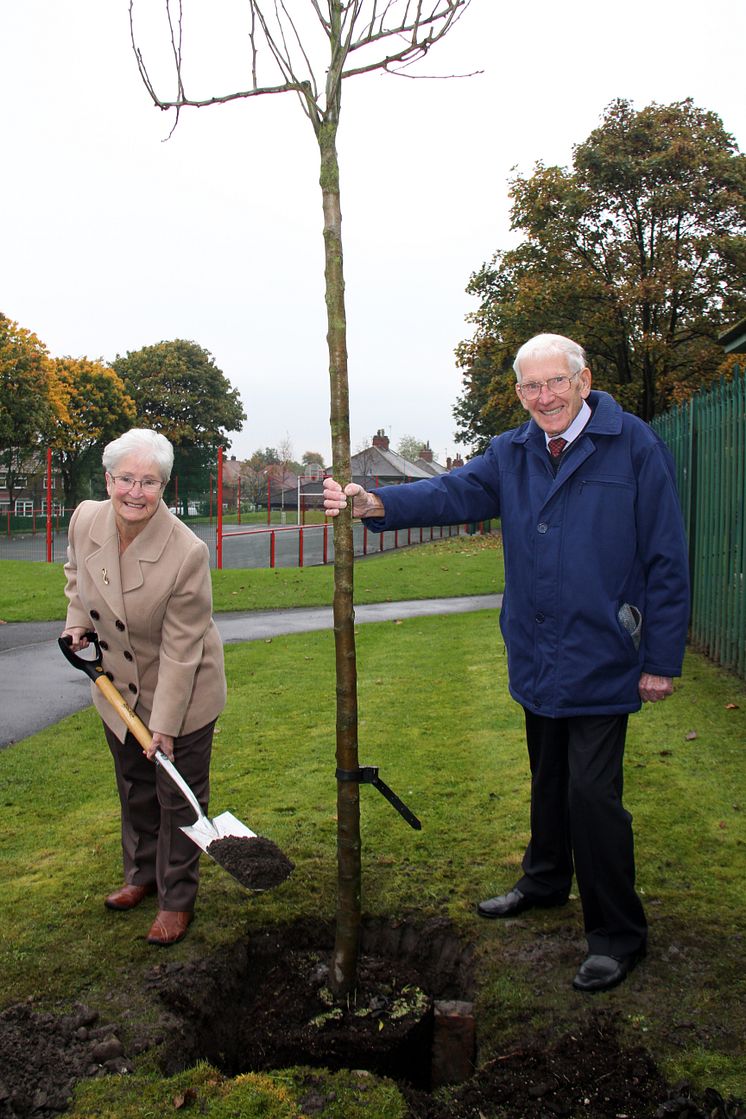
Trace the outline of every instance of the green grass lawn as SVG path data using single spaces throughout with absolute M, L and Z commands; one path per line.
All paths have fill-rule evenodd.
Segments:
M 746 687 L 692 652 L 672 698 L 631 717 L 624 798 L 636 821 L 638 882 L 650 919 L 650 954 L 624 985 L 595 999 L 573 993 L 569 984 L 585 949 L 579 900 L 508 923 L 479 920 L 474 902 L 514 884 L 528 833 L 529 779 L 520 709 L 508 698 L 505 657 L 494 611 L 363 625 L 357 633 L 361 764 L 380 765 L 381 776 L 423 821 L 422 832 L 413 832 L 373 788 L 362 788 L 363 908 L 371 916 L 447 916 L 477 951 L 480 1059 L 509 1051 L 527 1037 L 549 1041 L 586 1024 L 600 1011 L 616 1014 L 628 1043 L 648 1046 L 668 1079 L 745 1097 L 746 976 L 743 961 L 746 902 Z M 104 895 L 121 880 L 118 809 L 111 764 L 96 715 L 89 709 L 0 752 L 2 904 L 0 908 L 0 1007 L 35 995 L 44 1005 L 82 1000 L 116 1019 L 122 989 L 135 1014 L 151 1014 L 143 978 L 158 960 L 144 939 L 152 910 L 114 916 L 101 905 Z M 186 941 L 169 951 L 168 962 L 194 960 L 266 924 L 334 914 L 336 879 L 334 653 L 332 633 L 322 632 L 225 647 L 230 699 L 218 727 L 213 758 L 211 812 L 229 811 L 278 844 L 296 863 L 295 873 L 277 890 L 251 898 L 216 864 L 205 859 L 197 918 Z M 430 586 L 457 570 L 459 586 L 470 577 L 489 546 L 465 553 L 435 545 L 430 555 Z M 357 565 L 358 586 L 374 585 L 368 571 L 389 569 L 383 585 L 391 598 L 410 583 L 405 552 Z
M 377 554 L 355 562 L 355 600 L 360 603 L 498 593 L 503 589 L 501 540 L 498 534 L 487 536 L 462 536 Z M 257 569 L 212 571 L 214 608 L 216 612 L 329 605 L 333 594 L 333 567 L 329 565 L 303 568 Z M 63 565 L 14 560 L 0 560 L 0 622 L 63 620 L 65 614 Z

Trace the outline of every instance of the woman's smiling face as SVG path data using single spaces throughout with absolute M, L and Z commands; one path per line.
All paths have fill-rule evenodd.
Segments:
M 119 461 L 113 473 L 106 472 L 107 491 L 112 503 L 118 528 L 129 536 L 136 535 L 147 523 L 157 510 L 163 490 L 163 485 L 159 468 L 152 460 L 133 454 L 126 456 Z M 153 489 L 143 488 L 142 482 L 149 480 L 158 481 L 158 487 Z M 128 485 L 121 480 L 123 476 L 136 481 L 132 485 Z

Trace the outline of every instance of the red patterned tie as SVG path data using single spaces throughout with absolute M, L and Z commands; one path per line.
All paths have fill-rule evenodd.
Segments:
M 553 459 L 558 459 L 567 444 L 567 440 L 562 437 L 556 437 L 548 440 L 548 448 Z

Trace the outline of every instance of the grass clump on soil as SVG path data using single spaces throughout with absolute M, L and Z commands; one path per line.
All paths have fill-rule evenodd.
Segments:
M 342 1071 L 320 1075 L 307 1068 L 286 1069 L 276 1074 L 252 1073 L 228 1080 L 207 1064 L 201 1063 L 192 1069 L 165 1079 L 139 1076 L 121 1078 L 114 1086 L 109 1079 L 81 1082 L 69 1119 L 160 1119 L 164 1115 L 183 1108 L 186 1114 L 198 1114 L 206 1119 L 300 1119 L 307 1114 L 319 1119 L 368 1119 L 378 1116 L 388 1119 L 404 1119 L 406 1112 L 403 1099 L 393 1083 L 373 1077 L 363 1071 Z
M 377 554 L 355 561 L 355 599 L 358 604 L 402 600 L 500 593 L 503 589 L 501 537 L 496 533 L 486 536 L 460 536 Z M 214 611 L 221 612 L 317 606 L 329 606 L 333 593 L 333 567 L 328 565 L 302 568 L 249 569 L 212 571 Z M 0 560 L 0 622 L 63 620 L 66 608 L 63 565 L 19 560 Z
M 507 695 L 506 662 L 493 610 L 472 614 L 367 624 L 358 629 L 360 763 L 380 765 L 381 776 L 423 821 L 423 831 L 414 833 L 373 788 L 362 787 L 363 912 L 373 916 L 450 917 L 464 939 L 477 947 L 480 1060 L 585 1029 L 600 1006 L 617 1016 L 626 1042 L 648 1047 L 671 1082 L 684 1078 L 727 1095 L 746 1096 L 743 1050 L 746 1022 L 743 913 L 746 909 L 746 688 L 696 654 L 689 654 L 674 696 L 631 717 L 624 798 L 636 821 L 638 883 L 650 920 L 650 955 L 619 988 L 595 999 L 573 993 L 569 983 L 585 951 L 579 900 L 507 922 L 479 920 L 474 903 L 515 883 L 528 834 L 529 777 L 520 711 Z M 156 905 L 152 898 L 130 913 L 110 914 L 101 900 L 121 879 L 118 808 L 111 764 L 95 713 L 90 708 L 0 753 L 1 852 L 4 902 L 0 913 L 1 1006 L 41 993 L 46 1002 L 84 1000 L 142 1023 L 152 1014 L 143 979 L 156 962 L 144 938 Z M 250 895 L 211 860 L 204 860 L 196 920 L 186 940 L 169 951 L 168 964 L 199 959 L 262 926 L 334 914 L 336 882 L 335 692 L 333 634 L 321 632 L 226 647 L 229 702 L 219 722 L 213 754 L 211 812 L 230 811 L 259 834 L 270 838 L 295 862 L 295 871 L 277 890 Z

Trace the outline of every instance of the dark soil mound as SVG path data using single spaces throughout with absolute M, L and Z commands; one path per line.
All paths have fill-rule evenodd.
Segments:
M 261 891 L 275 887 L 285 881 L 294 868 L 294 864 L 277 846 L 274 842 L 264 837 L 225 836 L 210 843 L 206 849 L 208 855 L 232 875 L 243 886 L 252 890 Z
M 468 1081 L 450 1093 L 448 1099 L 406 1092 L 413 1119 L 480 1119 L 497 1114 L 515 1119 L 553 1119 L 557 1116 L 579 1119 L 723 1119 L 746 1115 L 736 1110 L 712 1111 L 711 1103 L 699 1107 L 684 1084 L 671 1091 L 658 1071 L 650 1054 L 641 1048 L 626 1049 L 621 1045 L 613 1019 L 600 1012 L 587 1028 L 574 1035 L 564 1035 L 547 1048 L 529 1047 L 506 1054 L 487 1063 Z
M 76 1006 L 72 1014 L 61 1016 L 35 1012 L 31 1002 L 5 1009 L 0 1015 L 0 1119 L 27 1119 L 30 1115 L 40 1119 L 58 1114 L 67 1108 L 76 1080 L 87 1077 L 132 1072 L 132 1066 L 125 1056 L 116 1025 L 98 1025 L 98 1013 L 84 1006 Z

